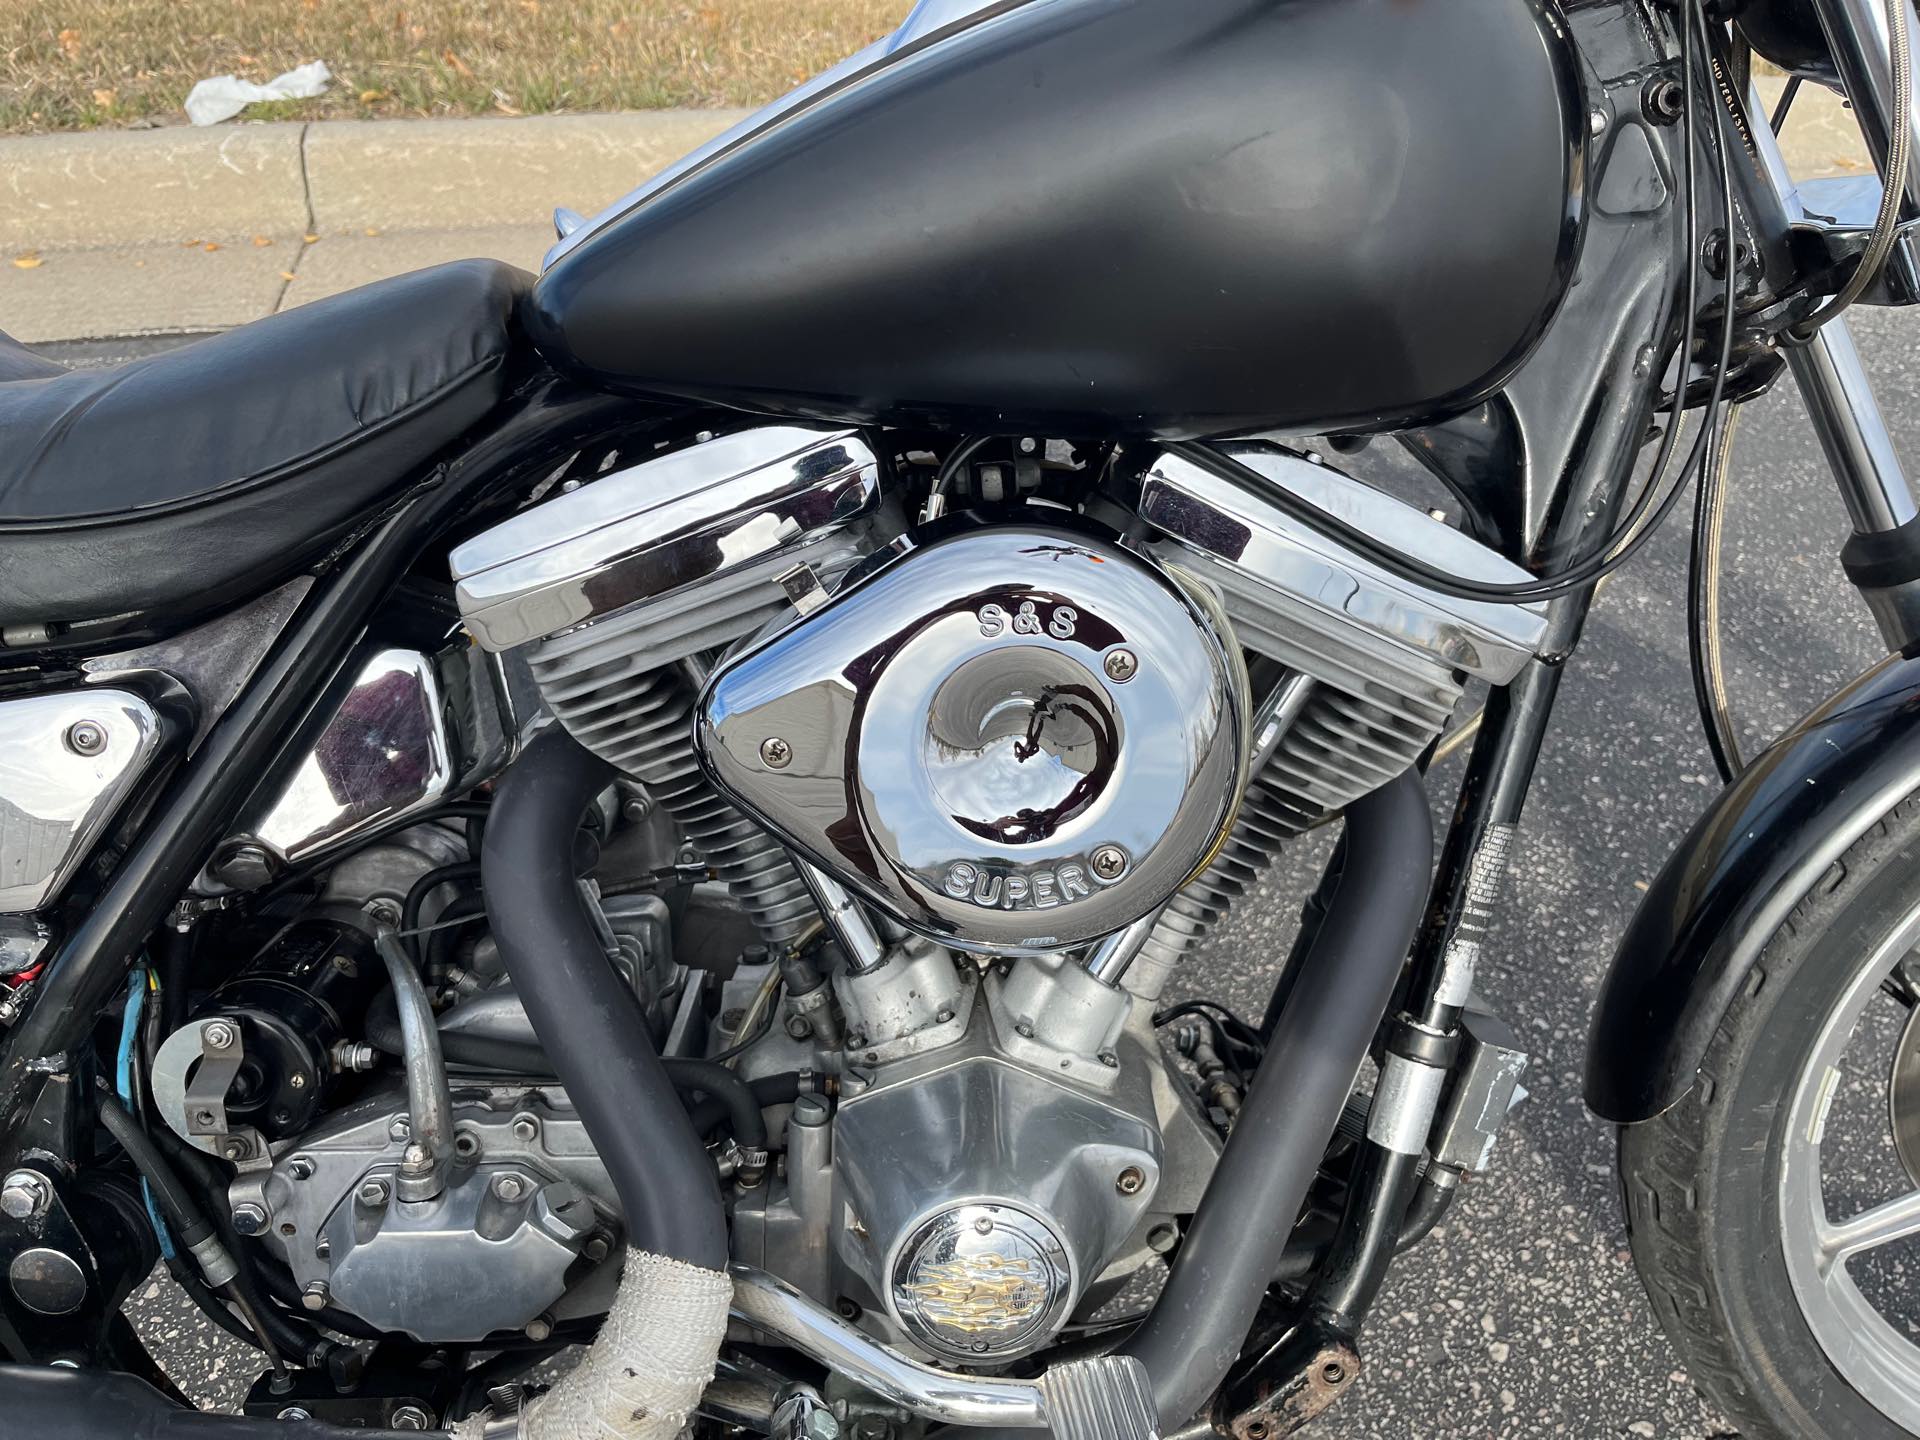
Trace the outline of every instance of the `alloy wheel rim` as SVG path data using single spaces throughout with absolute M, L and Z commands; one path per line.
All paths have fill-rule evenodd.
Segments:
M 1841 1064 L 1869 1003 L 1895 968 L 1920 942 L 1920 904 L 1916 904 L 1865 962 L 1828 1014 L 1791 1098 L 1779 1183 L 1782 1241 L 1787 1271 L 1803 1318 L 1834 1369 L 1877 1410 L 1906 1429 L 1920 1432 L 1920 1347 L 1875 1308 L 1848 1272 L 1848 1262 L 1871 1250 L 1920 1233 L 1920 1179 L 1903 1195 L 1835 1221 L 1827 1213 L 1820 1153 L 1833 1100 L 1842 1078 Z M 1907 1058 L 1909 1037 L 1920 1038 L 1911 1022 L 1899 1042 L 1900 1060 Z

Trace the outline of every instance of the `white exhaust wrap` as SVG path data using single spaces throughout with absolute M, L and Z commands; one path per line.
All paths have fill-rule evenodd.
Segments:
M 523 1415 L 519 1433 L 527 1440 L 674 1440 L 712 1380 L 734 1289 L 727 1275 L 638 1250 L 629 1250 L 622 1282 L 596 1341 L 579 1364 Z

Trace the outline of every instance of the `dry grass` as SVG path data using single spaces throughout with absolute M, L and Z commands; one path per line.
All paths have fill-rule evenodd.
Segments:
M 229 72 L 258 82 L 312 59 L 325 59 L 337 78 L 323 99 L 255 106 L 248 118 L 405 117 L 754 104 L 774 97 L 895 27 L 911 4 L 906 0 L 417 0 L 0 0 L 0 130 L 21 133 L 184 121 L 181 105 L 195 80 Z

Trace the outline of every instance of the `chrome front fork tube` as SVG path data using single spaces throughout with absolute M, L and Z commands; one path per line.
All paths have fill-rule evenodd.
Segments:
M 1843 565 L 1867 605 L 1889 649 L 1902 651 L 1920 642 L 1920 510 L 1860 357 L 1845 315 L 1825 323 L 1806 344 L 1782 343 L 1785 355 L 1855 531 L 1842 552 Z M 1800 198 L 1766 118 L 1767 110 L 1756 92 L 1749 94 L 1750 134 L 1760 173 L 1747 198 L 1762 224 L 1789 225 L 1803 214 Z M 1887 116 L 1870 117 L 1869 106 L 1885 103 L 1879 89 L 1854 99 L 1877 159 L 1884 162 Z M 1862 9 L 1859 0 L 1821 0 L 1821 11 Z

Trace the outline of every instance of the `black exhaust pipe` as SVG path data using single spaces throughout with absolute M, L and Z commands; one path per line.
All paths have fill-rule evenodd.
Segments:
M 549 729 L 528 746 L 509 769 L 495 796 L 482 849 L 482 887 L 493 937 L 553 1070 L 577 1109 L 620 1197 L 631 1246 L 712 1271 L 725 1271 L 729 1257 L 725 1216 L 715 1168 L 655 1047 L 641 1003 L 611 964 L 588 916 L 573 865 L 575 837 L 589 804 L 613 780 L 613 769 L 558 729 Z
M 1163 1434 L 1177 1431 L 1208 1403 L 1239 1356 L 1395 985 L 1426 905 L 1433 857 L 1432 819 L 1420 776 L 1411 771 L 1347 808 L 1340 880 L 1287 999 L 1227 1146 L 1151 1314 L 1119 1350 L 1140 1360 L 1152 1383 Z M 1042 1432 L 945 1429 L 937 1440 L 1043 1440 Z

